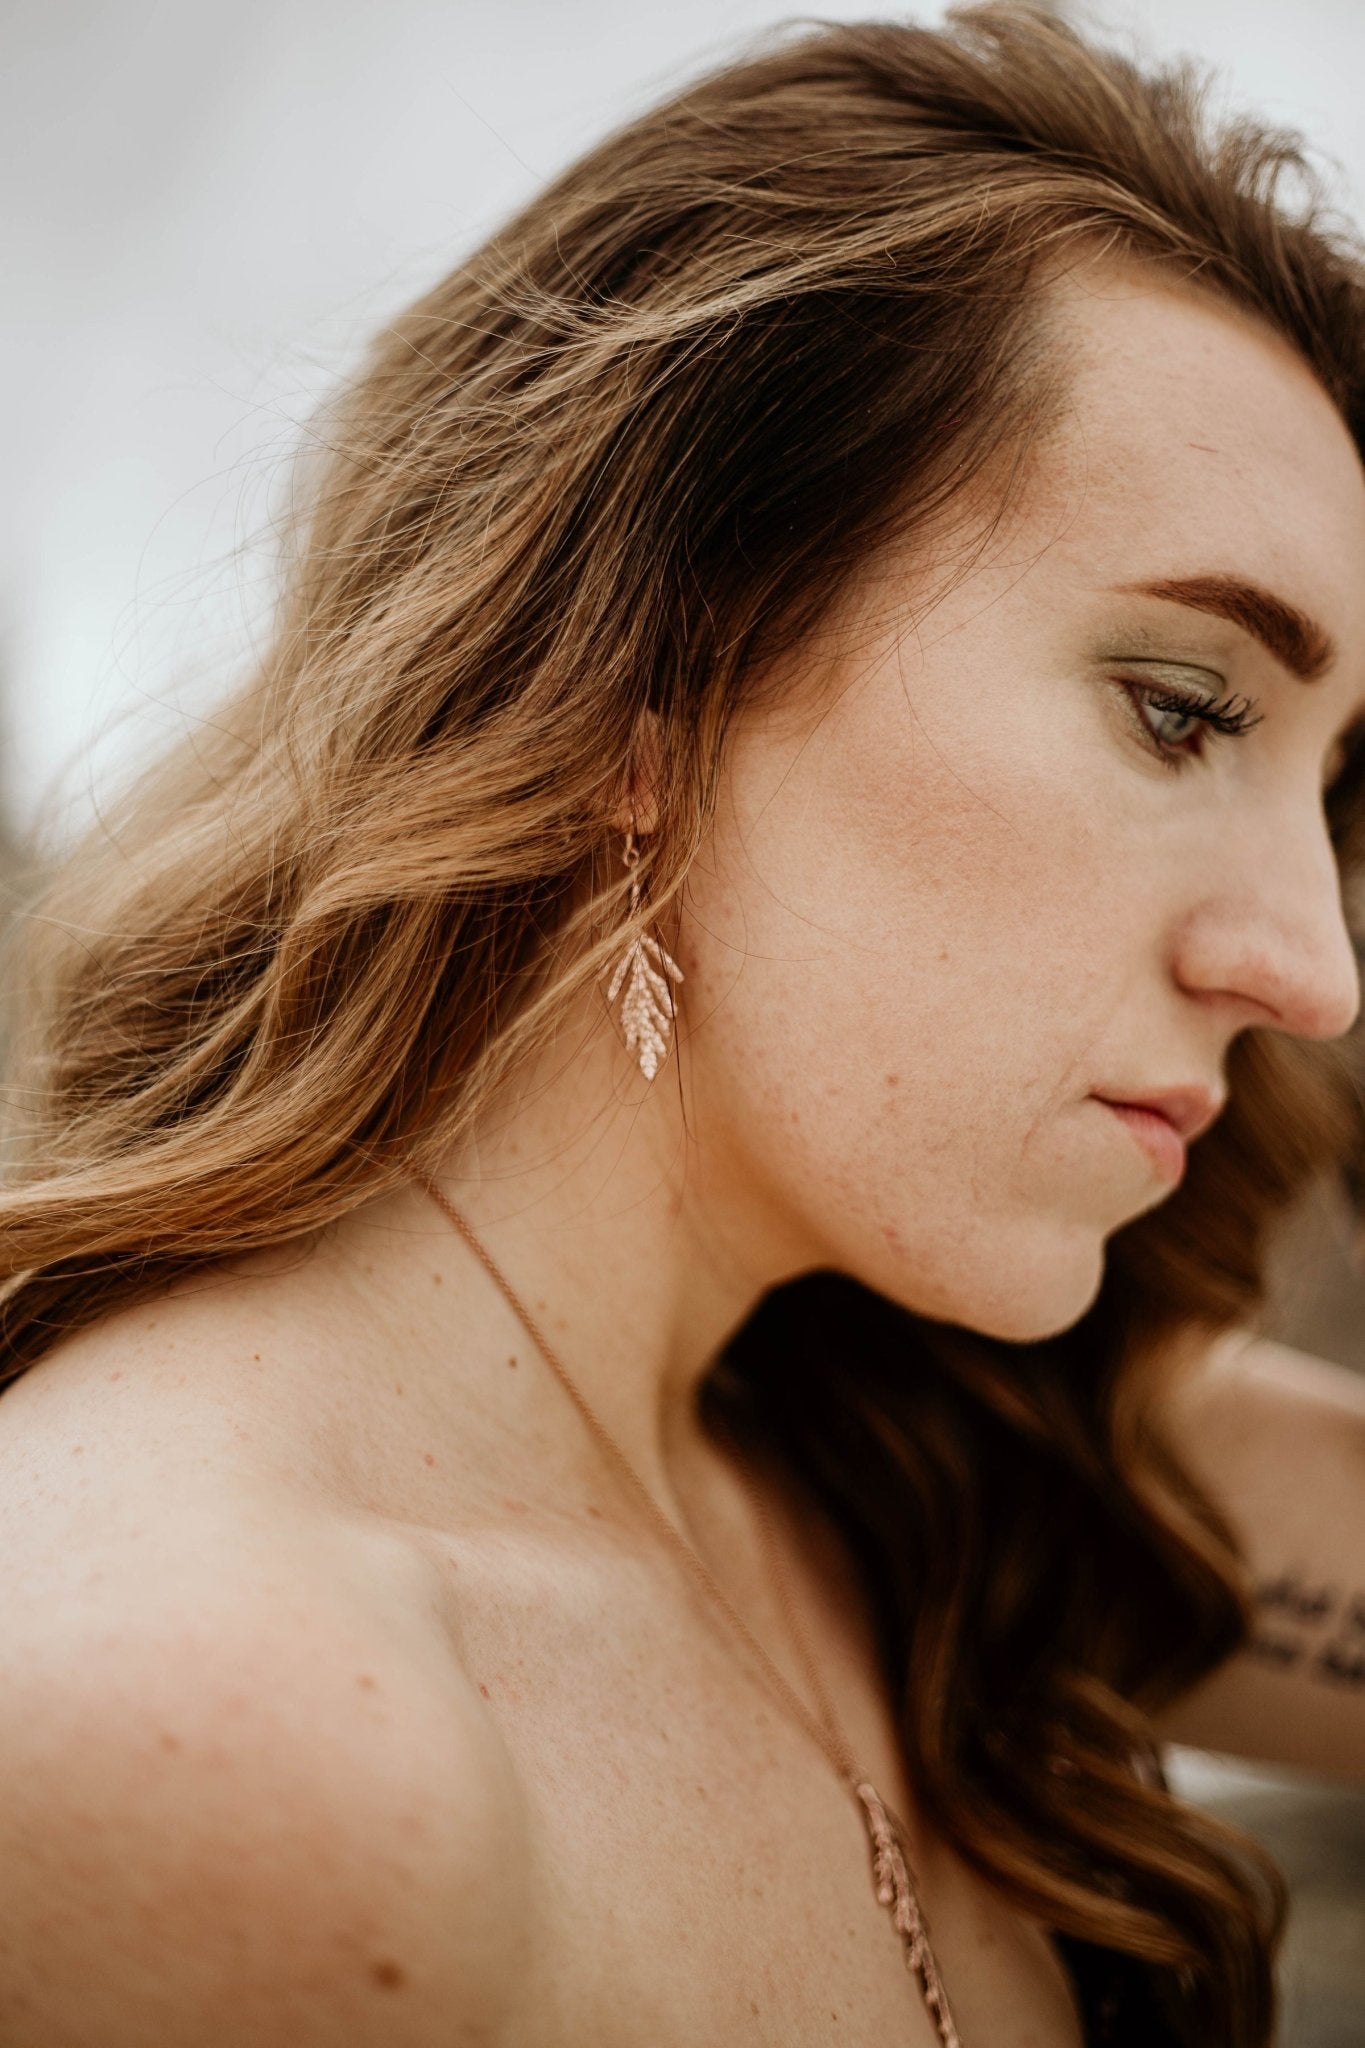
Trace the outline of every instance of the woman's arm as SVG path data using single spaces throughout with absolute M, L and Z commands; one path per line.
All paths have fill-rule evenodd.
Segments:
M 1244 1544 L 1256 1590 L 1257 1621 L 1253 1642 L 1158 1721 L 1163 1738 L 1207 1749 L 1365 1779 L 1365 1377 L 1285 1345 L 1237 1332 L 1212 1347 L 1205 1365 L 1169 1401 L 1172 1434 L 1191 1471 L 1223 1506 Z

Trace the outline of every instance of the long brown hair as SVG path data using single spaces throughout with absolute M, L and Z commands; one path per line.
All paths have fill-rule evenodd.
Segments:
M 1145 71 L 1039 11 L 993 5 L 955 10 L 942 30 L 879 22 L 786 32 L 608 138 L 380 335 L 361 371 L 323 412 L 302 465 L 273 637 L 264 658 L 215 719 L 151 772 L 53 879 L 16 956 L 9 1183 L 0 1203 L 0 1324 L 11 1378 L 66 1332 L 211 1260 L 311 1233 L 442 1154 L 622 942 L 611 823 L 646 711 L 657 719 L 659 821 L 642 867 L 655 917 L 678 903 L 714 797 L 729 718 L 762 668 L 803 641 L 880 542 L 917 533 L 1036 434 L 1057 374 L 1039 319 L 1044 274 L 1098 247 L 1157 264 L 1258 314 L 1303 353 L 1360 444 L 1365 417 L 1365 291 L 1360 252 L 1328 214 L 1293 137 L 1206 117 L 1201 78 L 1183 67 Z M 1231 1049 L 1231 1103 L 1172 1199 L 1112 1238 L 1102 1294 L 1078 1325 L 1050 1342 L 1013 1346 L 920 1320 L 831 1273 L 769 1298 L 724 1361 L 763 1399 L 771 1427 L 827 1493 L 866 1559 L 911 1780 L 926 1810 L 977 1869 L 1045 1923 L 1145 1960 L 1181 2035 L 1204 2048 L 1260 2048 L 1271 2039 L 1283 1888 L 1250 1842 L 1179 1805 L 1164 1786 L 1147 1719 L 1246 1639 L 1248 1597 L 1232 1534 L 1160 1438 L 1153 1389 L 1192 1331 L 1210 1335 L 1257 1314 L 1270 1227 L 1308 1178 L 1359 1160 L 1363 1115 L 1341 1049 L 1248 1033 Z M 1343 870 L 1360 863 L 1365 775 L 1352 761 L 1328 798 Z

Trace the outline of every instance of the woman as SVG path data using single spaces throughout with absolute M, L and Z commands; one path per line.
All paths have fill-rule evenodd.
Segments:
M 28 2044 L 864 2043 L 1270 2042 L 1282 1888 L 1254 1845 L 1178 1803 L 1160 1772 L 1166 1739 L 1365 1772 L 1363 1697 L 1320 1653 L 1349 1643 L 1364 1531 L 1365 1410 L 1350 1376 L 1255 1338 L 1271 1226 L 1309 1177 L 1359 1161 L 1362 1112 L 1342 1046 L 1360 999 L 1341 881 L 1360 861 L 1365 690 L 1365 291 L 1359 250 L 1276 181 L 1300 159 L 1280 134 L 1205 126 L 1197 78 L 1138 70 L 1041 14 L 993 6 L 917 26 L 819 28 L 718 72 L 603 143 L 392 327 L 320 425 L 268 655 L 234 698 L 51 883 L 21 962 L 4 1266 L 3 2038 Z M 1283 1575 L 1276 1627 L 1258 1650 L 1253 1590 Z

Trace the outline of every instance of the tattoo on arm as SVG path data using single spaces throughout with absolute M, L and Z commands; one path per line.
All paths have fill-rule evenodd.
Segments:
M 1291 1570 L 1259 1583 L 1254 1590 L 1256 1621 L 1248 1651 L 1262 1663 L 1283 1671 L 1294 1670 L 1325 1683 L 1365 1691 L 1365 1590 L 1349 1591 L 1336 1584 L 1316 1581 Z

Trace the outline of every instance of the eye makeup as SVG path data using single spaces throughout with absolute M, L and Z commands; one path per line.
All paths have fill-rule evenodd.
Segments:
M 1239 737 L 1261 723 L 1262 715 L 1254 700 L 1227 692 L 1225 676 L 1202 661 L 1184 661 L 1144 651 L 1153 645 L 1155 636 L 1135 631 L 1113 641 L 1102 659 L 1107 680 L 1120 691 L 1132 724 L 1144 746 L 1163 766 L 1178 771 L 1206 757 L 1210 742 Z M 1162 733 L 1161 722 L 1178 724 L 1183 721 L 1188 730 Z
M 1213 698 L 1203 693 L 1161 687 L 1120 675 L 1112 678 L 1126 694 L 1142 737 L 1163 765 L 1177 769 L 1192 759 L 1203 759 L 1204 745 L 1215 737 L 1239 738 L 1262 722 L 1262 716 L 1246 697 Z M 1167 717 L 1195 722 L 1195 732 L 1174 738 L 1163 738 L 1147 717 L 1148 710 Z M 1191 737 L 1202 742 L 1198 751 L 1192 755 L 1185 744 Z
M 1198 655 L 1184 660 L 1170 649 L 1170 634 L 1157 634 L 1143 622 L 1134 621 L 1120 638 L 1116 634 L 1100 657 L 1111 678 L 1141 703 L 1135 708 L 1143 738 L 1158 757 L 1177 769 L 1193 758 L 1203 758 L 1202 748 L 1191 755 L 1187 743 L 1191 734 L 1167 745 L 1153 728 L 1149 713 L 1197 721 L 1195 738 L 1240 737 L 1264 721 L 1256 699 L 1218 694 L 1226 688 L 1226 675 Z M 1324 769 L 1323 798 L 1327 803 L 1348 783 L 1359 784 L 1365 764 L 1365 709 L 1364 705 L 1355 712 L 1331 744 Z M 1239 649 L 1230 643 L 1226 658 L 1229 669 L 1236 665 Z

